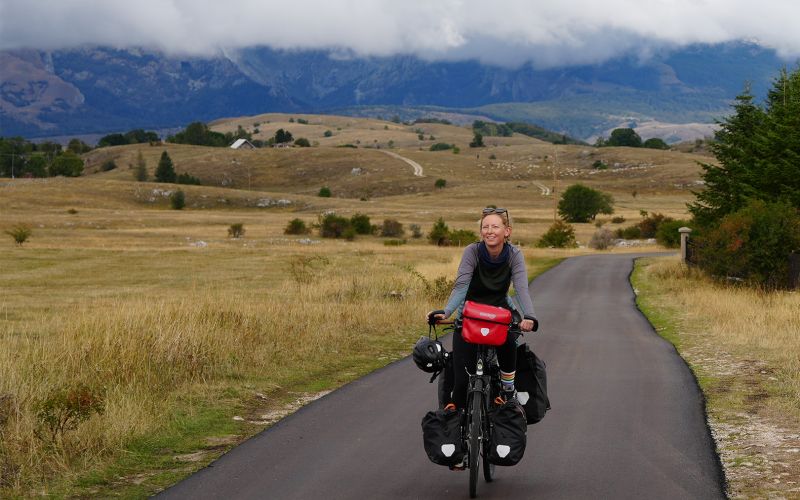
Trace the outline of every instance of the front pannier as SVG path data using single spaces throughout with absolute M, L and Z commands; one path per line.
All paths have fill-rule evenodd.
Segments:
M 503 345 L 506 341 L 509 326 L 511 322 L 511 310 L 470 301 L 466 301 L 462 314 L 462 338 L 469 343 L 498 346 Z
M 462 416 L 459 411 L 445 410 L 429 411 L 423 418 L 421 422 L 423 433 L 424 448 L 430 460 L 439 465 L 451 466 L 461 463 L 466 450 L 461 435 L 460 421 Z
M 520 405 L 512 400 L 489 411 L 489 419 L 492 429 L 488 452 L 488 459 L 491 463 L 501 466 L 509 466 L 516 465 L 523 457 L 526 446 L 526 435 L 527 425 L 524 411 Z
M 517 392 L 517 399 L 524 408 L 528 424 L 533 424 L 539 422 L 550 408 L 550 403 L 547 393 L 547 380 L 544 362 L 533 353 L 527 344 L 523 344 L 517 347 L 517 367 L 515 384 Z

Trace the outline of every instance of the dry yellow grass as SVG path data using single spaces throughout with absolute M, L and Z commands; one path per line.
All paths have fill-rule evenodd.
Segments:
M 800 296 L 795 292 L 766 292 L 718 283 L 681 264 L 674 258 L 651 261 L 637 267 L 634 282 L 639 289 L 639 298 L 650 318 L 678 348 L 697 376 L 706 398 L 708 415 L 725 471 L 731 498 L 796 498 L 798 489 L 797 480 L 800 474 L 800 366 Z

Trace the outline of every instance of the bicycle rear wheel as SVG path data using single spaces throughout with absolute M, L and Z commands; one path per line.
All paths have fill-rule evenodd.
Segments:
M 475 498 L 477 494 L 477 485 L 479 473 L 481 450 L 482 425 L 483 415 L 482 409 L 483 405 L 483 397 L 482 393 L 474 393 L 472 399 L 470 407 L 469 434 L 469 490 L 470 498 Z

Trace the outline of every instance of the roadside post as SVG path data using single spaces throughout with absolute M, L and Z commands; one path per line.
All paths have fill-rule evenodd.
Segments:
M 682 227 L 677 230 L 680 232 L 681 258 L 682 263 L 687 264 L 687 260 L 688 242 L 689 236 L 692 230 L 687 227 Z

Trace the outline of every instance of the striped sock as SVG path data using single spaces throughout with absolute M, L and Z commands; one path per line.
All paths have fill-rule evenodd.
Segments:
M 515 371 L 509 373 L 501 371 L 500 373 L 501 385 L 503 391 L 512 392 L 514 389 Z

